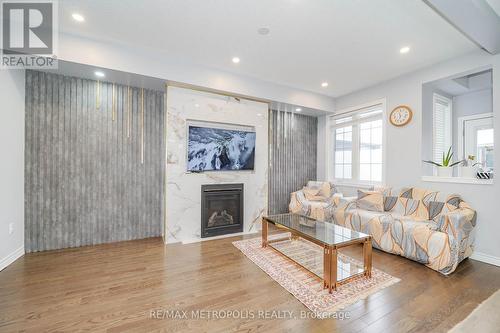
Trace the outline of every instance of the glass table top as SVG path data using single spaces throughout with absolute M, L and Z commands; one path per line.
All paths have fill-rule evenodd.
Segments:
M 340 245 L 368 237 L 369 235 L 359 232 L 340 226 L 334 224 L 316 220 L 308 217 L 296 214 L 281 214 L 264 217 L 267 221 L 278 226 L 282 226 L 290 229 L 302 235 L 306 238 L 310 238 L 327 245 Z
M 323 252 L 320 246 L 312 244 L 308 245 L 305 240 L 296 240 L 285 239 L 268 245 L 278 251 L 321 278 L 324 278 L 323 263 Z M 363 264 L 339 253 L 337 260 L 337 281 L 345 280 L 355 275 L 363 274 L 364 269 Z

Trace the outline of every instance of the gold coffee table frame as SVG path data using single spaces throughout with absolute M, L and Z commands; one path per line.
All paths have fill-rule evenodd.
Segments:
M 266 247 L 273 242 L 283 241 L 284 239 L 268 240 L 268 228 L 269 224 L 274 224 L 277 228 L 286 230 L 295 238 L 299 237 L 323 247 L 323 277 L 319 276 L 318 277 L 323 279 L 324 288 L 328 289 L 330 294 L 340 285 L 360 276 L 371 278 L 372 264 L 372 251 L 371 236 L 356 238 L 347 241 L 332 245 L 324 242 L 299 231 L 275 222 L 267 217 L 262 217 L 262 247 Z M 338 261 L 337 254 L 338 249 L 359 244 L 363 245 L 364 270 L 360 273 L 354 274 L 342 280 L 337 281 L 337 265 Z M 308 269 L 296 261 L 273 247 L 274 246 L 269 246 L 274 250 L 298 264 L 306 269 Z M 336 225 L 338 227 L 345 228 L 340 226 Z

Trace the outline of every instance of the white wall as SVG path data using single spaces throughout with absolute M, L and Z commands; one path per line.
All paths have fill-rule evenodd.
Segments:
M 171 59 L 166 55 L 148 50 L 138 49 L 101 42 L 69 35 L 61 34 L 59 41 L 59 59 L 68 61 L 117 70 L 179 82 L 252 97 L 302 106 L 319 110 L 330 111 L 334 110 L 334 101 L 332 97 L 281 85 L 249 77 L 195 65 Z
M 414 114 L 413 120 L 409 125 L 400 128 L 389 125 L 387 131 L 386 184 L 394 186 L 401 186 L 414 185 L 439 190 L 445 192 L 459 193 L 478 211 L 478 219 L 475 256 L 500 263 L 500 243 L 498 239 L 500 232 L 500 224 L 498 220 L 498 204 L 500 196 L 500 179 L 496 179 L 494 185 L 452 184 L 423 182 L 421 178 L 422 164 L 421 160 L 422 138 L 422 84 L 459 73 L 485 66 L 493 66 L 493 107 L 495 115 L 494 123 L 495 129 L 500 129 L 500 54 L 493 56 L 483 51 L 478 51 L 380 84 L 336 99 L 336 109 L 340 110 L 382 98 L 386 98 L 388 113 L 398 104 L 406 104 L 413 108 Z M 500 131 L 495 130 L 495 142 L 499 143 L 495 148 L 495 156 L 500 157 Z M 326 163 L 324 159 L 318 165 L 318 174 L 324 176 Z
M 0 70 L 0 99 L 1 103 L 0 118 L 0 151 L 2 155 L 0 166 L 0 271 L 24 253 L 24 141 L 25 91 L 25 70 Z M 9 224 L 13 225 L 13 233 L 9 234 Z
M 166 177 L 167 181 L 166 212 L 166 243 L 199 241 L 201 237 L 201 185 L 208 184 L 244 183 L 244 232 L 256 231 L 260 221 L 260 217 L 267 212 L 268 143 L 268 104 L 241 99 L 239 103 L 233 98 L 214 94 L 173 87 L 169 87 L 167 93 L 167 162 Z M 198 173 L 187 173 L 187 126 L 190 121 L 197 121 L 248 126 L 256 130 L 255 171 L 222 171 Z

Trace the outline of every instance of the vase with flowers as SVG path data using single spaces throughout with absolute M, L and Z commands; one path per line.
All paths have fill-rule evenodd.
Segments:
M 463 160 L 461 165 L 459 167 L 459 177 L 468 178 L 476 178 L 476 167 L 479 163 L 475 162 L 476 158 L 474 155 L 468 155 L 466 159 Z

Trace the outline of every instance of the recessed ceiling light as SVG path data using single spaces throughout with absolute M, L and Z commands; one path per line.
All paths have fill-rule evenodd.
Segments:
M 262 113 L 258 113 L 257 116 L 261 117 L 262 115 Z
M 197 108 L 201 107 L 200 106 L 197 102 L 194 106 Z
M 324 87 L 328 87 L 328 82 L 325 82 L 321 83 L 321 86 Z
M 238 57 L 233 57 L 232 60 L 232 62 L 236 64 L 240 62 L 240 58 Z
M 257 30 L 260 35 L 268 35 L 270 31 L 270 29 L 266 27 L 262 27 Z
M 400 50 L 401 55 L 402 54 L 406 54 L 407 53 L 410 51 L 410 47 L 406 46 L 404 48 L 403 46 Z
M 295 110 L 296 112 L 300 112 L 303 110 L 300 108 L 296 108 Z
M 84 22 L 85 20 L 84 16 L 81 16 L 83 15 L 77 13 L 73 13 L 72 16 L 73 19 L 78 22 Z
M 104 73 L 100 71 L 96 71 L 95 74 L 97 77 L 103 77 L 106 75 Z

